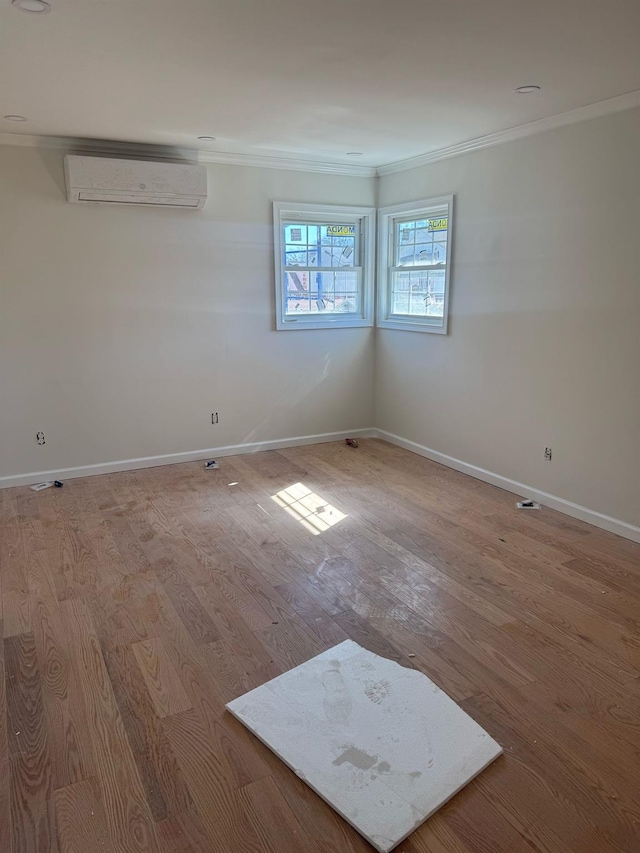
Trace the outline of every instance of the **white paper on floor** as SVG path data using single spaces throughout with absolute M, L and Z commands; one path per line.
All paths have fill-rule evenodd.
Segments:
M 227 709 L 286 763 L 381 853 L 388 853 L 443 804 L 501 754 L 502 748 L 440 689 L 423 674 L 376 655 L 348 640 L 227 704 Z

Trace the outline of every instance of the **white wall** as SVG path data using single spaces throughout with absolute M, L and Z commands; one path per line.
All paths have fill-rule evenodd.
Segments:
M 62 152 L 0 146 L 0 477 L 4 476 L 252 442 L 367 427 L 372 425 L 373 335 L 371 328 L 274 332 L 272 200 L 372 205 L 375 197 L 375 180 L 231 166 L 210 166 L 210 200 L 203 213 L 69 204 L 65 203 Z M 46 446 L 36 446 L 36 431 L 46 432 Z M 219 426 L 210 425 L 211 411 L 220 412 Z
M 456 193 L 450 327 L 448 337 L 379 329 L 376 347 L 376 426 L 432 449 L 633 524 L 640 525 L 640 111 L 634 110 L 381 178 L 379 188 L 380 206 L 424 197 Z M 542 460 L 545 445 L 553 447 L 552 463 Z
M 368 329 L 273 332 L 272 199 L 373 205 L 376 189 L 374 180 L 230 166 L 210 166 L 211 199 L 203 213 L 66 204 L 61 152 L 0 146 L 0 477 L 133 458 L 376 426 L 424 446 L 635 525 L 640 522 L 640 114 L 637 109 L 380 179 L 380 205 L 454 192 L 456 196 L 450 335 L 444 336 L 385 330 Z M 553 462 L 542 460 L 544 445 L 553 446 Z M 46 431 L 46 446 L 36 446 L 37 430 Z M 210 412 L 220 411 L 220 425 L 210 426 Z

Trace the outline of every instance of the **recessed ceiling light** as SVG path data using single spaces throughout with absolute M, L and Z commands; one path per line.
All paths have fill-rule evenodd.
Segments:
M 50 4 L 47 0 L 11 0 L 12 4 L 17 8 L 22 11 L 35 14 L 43 14 L 51 12 L 52 8 Z
M 209 136 L 198 136 L 198 140 L 203 141 L 215 141 L 217 137 Z
M 27 118 L 24 116 L 12 114 L 7 114 L 9 115 L 4 115 L 4 119 L 8 121 L 18 122 L 22 122 L 27 121 Z
M 352 156 L 354 157 L 363 156 L 363 153 L 361 152 L 346 152 L 346 156 Z
M 528 94 L 533 93 L 540 91 L 541 87 L 537 85 L 525 85 L 517 88 L 515 90 L 516 93 L 524 94 Z

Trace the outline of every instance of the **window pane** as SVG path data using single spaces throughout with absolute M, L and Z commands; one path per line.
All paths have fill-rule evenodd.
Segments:
M 284 266 L 320 266 L 333 268 L 354 267 L 359 265 L 357 246 L 357 226 L 353 224 L 318 224 L 297 222 L 283 224 L 283 230 L 285 247 Z
M 285 243 L 307 243 L 307 230 L 306 226 L 299 223 L 284 224 L 284 239 Z
M 319 228 L 322 248 L 322 266 L 333 267 L 352 267 L 358 264 L 355 255 L 356 225 L 328 224 Z
M 359 270 L 335 272 L 317 272 L 310 269 L 299 272 L 289 272 L 285 274 L 286 300 L 286 315 L 328 313 L 348 313 L 361 311 L 359 288 Z
M 441 216 L 427 219 L 400 221 L 396 220 L 395 227 L 395 233 L 394 266 L 412 266 L 435 263 L 446 263 L 446 245 L 448 230 L 448 216 Z
M 445 242 L 437 242 L 433 244 L 433 263 L 446 263 L 447 250 L 447 246 Z
M 433 243 L 423 243 L 421 244 L 417 243 L 415 247 L 415 264 L 422 264 L 433 263 L 434 253 Z
M 397 245 L 402 245 L 406 246 L 415 242 L 415 228 L 413 227 L 415 223 L 411 222 L 412 223 L 399 223 L 397 227 L 396 240 Z
M 285 314 L 309 313 L 310 309 L 309 288 L 309 271 L 302 271 L 285 273 Z
M 444 317 L 445 275 L 444 269 L 436 271 L 396 272 L 392 274 L 391 304 L 390 308 L 392 314 L 404 314 L 414 316 L 429 316 Z
M 439 270 L 428 273 L 427 284 L 427 292 L 425 298 L 425 312 L 427 316 L 444 317 L 445 279 L 445 270 Z
M 396 266 L 412 266 L 416 263 L 415 256 L 415 244 L 411 243 L 410 245 L 400 245 L 397 250 Z
M 417 229 L 416 234 L 416 242 L 418 243 L 433 242 L 433 232 L 430 232 L 426 226 L 425 227 Z
M 445 214 L 445 216 L 433 217 L 428 220 L 428 230 L 439 235 L 444 234 L 446 239 L 446 233 L 448 229 L 448 218 Z
M 285 244 L 285 255 L 284 262 L 285 266 L 302 266 L 306 267 L 308 265 L 308 261 L 306 249 L 306 246 L 301 247 L 294 244 Z

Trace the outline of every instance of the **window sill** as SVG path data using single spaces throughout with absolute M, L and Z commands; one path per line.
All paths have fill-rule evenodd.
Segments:
M 436 334 L 447 334 L 447 324 L 446 320 L 440 325 L 419 320 L 414 321 L 401 319 L 386 319 L 377 321 L 377 326 L 381 328 Z
M 278 319 L 276 325 L 276 330 L 280 331 L 318 329 L 346 328 L 373 327 L 373 321 L 359 317 L 360 318 L 331 319 L 313 320 L 286 320 Z

